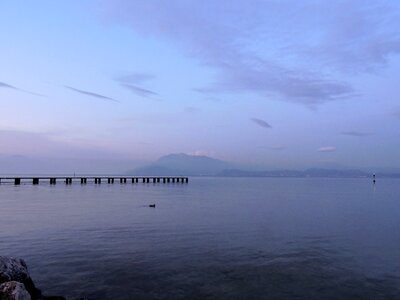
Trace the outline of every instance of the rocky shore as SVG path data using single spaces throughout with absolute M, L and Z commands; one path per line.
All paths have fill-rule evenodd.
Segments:
M 0 300 L 67 300 L 63 297 L 59 296 L 44 296 L 41 291 L 41 290 L 36 287 L 28 271 L 27 265 L 23 259 L 0 256 Z

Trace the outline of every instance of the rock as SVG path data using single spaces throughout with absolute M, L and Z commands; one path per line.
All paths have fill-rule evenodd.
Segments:
M 30 278 L 27 268 L 27 266 L 24 260 L 15 258 L 9 257 L 0 256 L 0 283 L 3 283 L 9 281 L 13 281 L 22 282 Z
M 29 274 L 27 266 L 24 260 L 16 258 L 0 256 L 0 284 L 11 281 L 15 281 L 23 284 L 30 295 L 32 299 L 41 299 L 41 291 L 36 288 Z
M 16 281 L 7 281 L 9 282 L 2 283 L 0 286 L 0 299 L 5 300 L 31 300 L 31 296 L 25 288 L 24 284 Z

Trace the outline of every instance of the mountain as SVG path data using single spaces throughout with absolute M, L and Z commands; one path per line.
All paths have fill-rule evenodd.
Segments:
M 217 174 L 218 176 L 231 177 L 324 177 L 345 178 L 364 177 L 368 177 L 372 174 L 358 170 L 349 170 L 327 169 L 308 169 L 303 171 L 293 170 L 262 171 L 247 171 L 235 169 L 227 169 Z
M 238 168 L 235 164 L 205 156 L 197 156 L 184 154 L 169 154 L 158 159 L 155 163 L 136 169 L 128 174 L 130 175 L 147 176 L 208 176 L 231 177 L 316 177 L 339 178 L 366 178 L 371 177 L 373 172 L 362 171 L 355 169 L 328 169 L 314 168 L 303 170 L 251 170 L 244 168 Z M 389 173 L 377 172 L 376 177 L 400 177 L 400 173 Z
M 133 175 L 154 176 L 161 175 L 159 176 L 175 175 L 190 176 L 188 175 L 201 176 L 201 175 L 208 176 L 213 176 L 223 171 L 223 170 L 233 168 L 233 164 L 220 160 L 205 156 L 189 155 L 181 153 L 179 154 L 169 154 L 158 159 L 155 163 L 136 169 L 130 173 Z

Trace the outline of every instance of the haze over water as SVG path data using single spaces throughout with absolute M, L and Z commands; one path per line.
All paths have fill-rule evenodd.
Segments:
M 38 287 L 46 294 L 55 294 L 70 297 L 88 297 L 96 299 L 400 299 L 400 224 L 399 179 L 380 179 L 374 187 L 370 179 L 190 178 L 189 184 L 137 184 L 65 185 L 59 182 L 55 187 L 41 182 L 39 186 L 0 184 L 0 254 L 24 258 Z M 156 208 L 147 207 L 155 202 Z

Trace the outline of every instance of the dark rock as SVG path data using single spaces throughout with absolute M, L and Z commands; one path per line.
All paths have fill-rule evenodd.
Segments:
M 0 256 L 0 284 L 11 281 L 15 281 L 23 284 L 33 300 L 41 298 L 41 291 L 36 288 L 29 274 L 27 266 L 24 260 L 16 258 Z
M 44 296 L 39 289 L 36 288 L 31 278 L 26 264 L 24 260 L 17 258 L 0 256 L 0 300 L 7 300 L 11 299 L 20 300 L 27 300 L 25 299 L 34 300 L 66 300 L 66 298 L 59 296 Z
M 0 299 L 5 300 L 31 300 L 31 296 L 25 288 L 24 284 L 16 281 L 7 281 L 9 282 L 2 283 L 0 286 Z
M 155 208 L 157 206 L 154 204 L 150 204 L 149 207 Z

